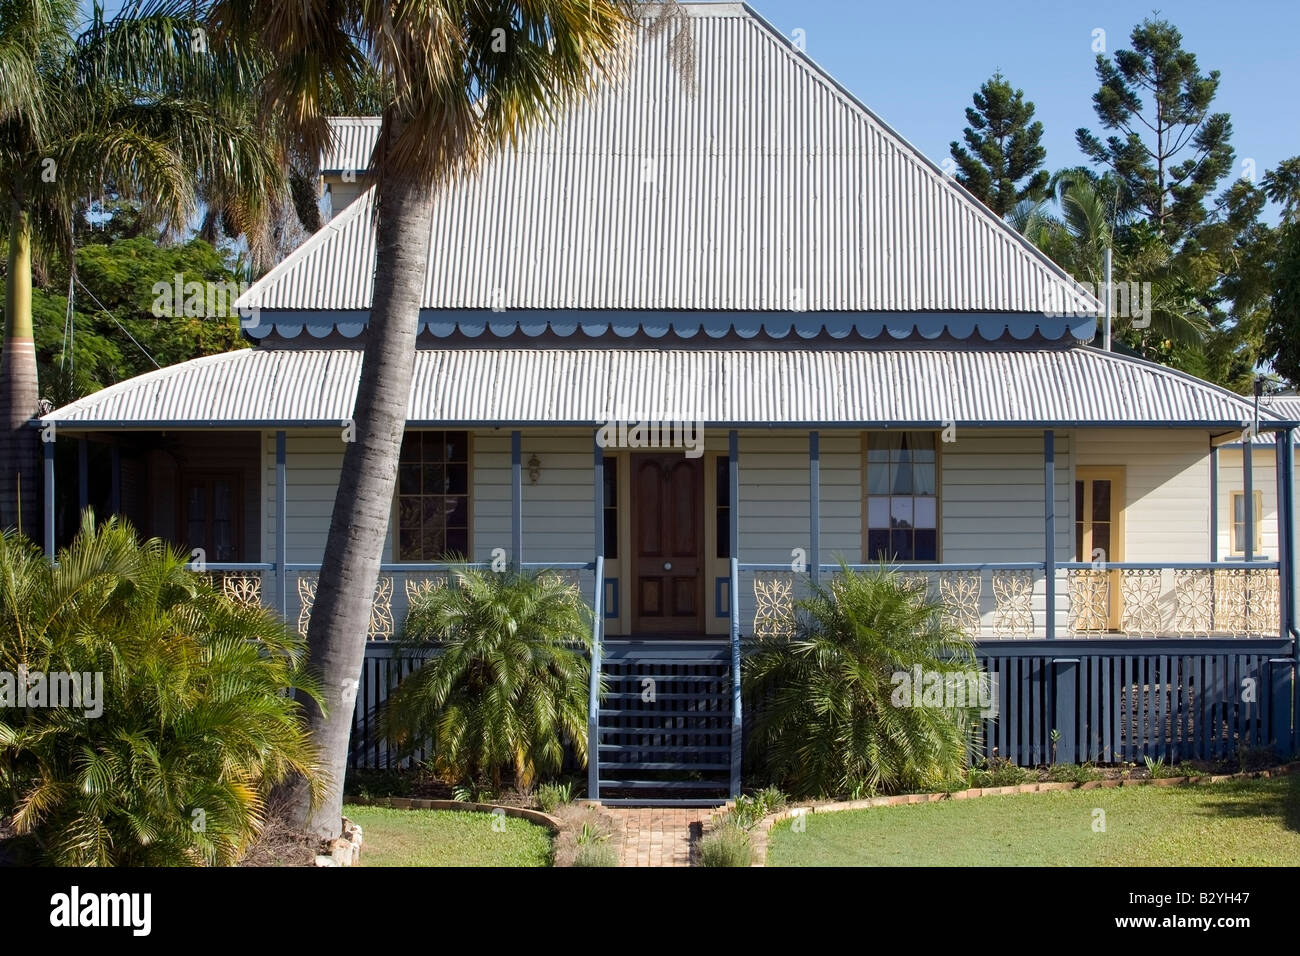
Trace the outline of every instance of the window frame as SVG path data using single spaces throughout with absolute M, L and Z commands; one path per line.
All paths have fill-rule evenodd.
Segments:
M 474 479 L 475 435 L 473 431 L 461 428 L 407 428 L 404 432 L 404 437 L 416 433 L 460 433 L 466 436 L 466 516 L 466 541 L 465 558 L 472 562 L 475 555 L 474 500 Z M 401 453 L 399 448 L 398 474 L 392 497 L 390 517 L 391 556 L 393 563 L 411 565 L 444 563 L 442 558 L 431 558 L 409 559 L 401 557 L 400 501 L 401 497 Z
M 935 514 L 935 559 L 893 559 L 890 563 L 898 566 L 936 564 L 943 563 L 943 448 L 942 431 L 938 429 L 874 429 L 861 432 L 859 458 L 861 526 L 860 552 L 863 564 L 874 564 L 878 561 L 870 552 L 870 534 L 869 497 L 909 497 L 901 495 L 876 496 L 870 495 L 869 474 L 869 460 L 870 440 L 872 435 L 914 434 L 928 434 L 934 436 L 935 468 L 934 484 Z
M 1231 554 L 1244 556 L 1245 550 L 1238 531 L 1237 510 L 1237 503 L 1240 498 L 1244 504 L 1245 490 L 1241 489 L 1230 491 L 1229 526 L 1229 542 Z M 1253 497 L 1255 501 L 1254 518 L 1254 540 L 1253 555 L 1258 558 L 1262 552 L 1263 500 L 1263 489 L 1252 489 Z M 1243 520 L 1240 524 L 1245 525 L 1243 510 Z

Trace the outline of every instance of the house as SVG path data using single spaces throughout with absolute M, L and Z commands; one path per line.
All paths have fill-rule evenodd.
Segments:
M 448 554 L 554 570 L 571 578 L 596 608 L 599 663 L 613 694 L 592 708 L 591 793 L 644 800 L 714 799 L 739 790 L 743 711 L 737 680 L 744 641 L 787 631 L 798 591 L 843 560 L 862 566 L 889 560 L 943 600 L 999 681 L 1000 715 L 986 724 L 987 746 L 1018 762 L 1209 755 L 1250 743 L 1290 748 L 1294 604 L 1291 498 L 1283 498 L 1276 555 L 1244 564 L 1218 552 L 1209 513 L 1212 449 L 1253 417 L 1253 402 L 1183 373 L 1092 347 L 1100 304 L 744 4 L 688 5 L 699 68 L 693 91 L 672 73 L 663 35 L 638 39 L 628 78 L 532 134 L 437 201 L 408 423 L 354 737 L 359 763 L 388 759 L 368 733 L 374 705 L 387 691 L 390 644 L 411 595 L 445 574 Z M 336 147 L 322 164 L 335 209 L 329 223 L 246 294 L 252 348 L 159 370 L 103 390 L 45 416 L 60 445 L 76 442 L 78 502 L 102 500 L 142 528 L 193 548 L 232 593 L 276 606 L 294 623 L 308 620 L 359 375 L 374 257 L 365 165 L 376 124 L 340 119 Z M 1261 431 L 1290 442 L 1300 411 L 1263 411 Z M 55 541 L 54 442 L 47 444 L 47 541 Z

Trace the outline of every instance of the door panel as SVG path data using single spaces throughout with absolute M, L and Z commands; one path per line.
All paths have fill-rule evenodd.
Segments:
M 182 492 L 180 499 L 182 512 L 177 526 L 184 529 L 186 547 L 190 549 L 202 548 L 208 562 L 229 562 L 242 560 L 241 530 L 243 525 L 242 502 L 240 492 L 241 475 L 236 472 L 187 473 L 181 477 Z
M 635 455 L 631 457 L 634 520 L 633 565 L 636 602 L 632 623 L 634 631 L 663 634 L 697 635 L 703 633 L 703 582 L 701 573 L 703 552 L 703 471 L 700 459 L 689 459 L 679 455 Z

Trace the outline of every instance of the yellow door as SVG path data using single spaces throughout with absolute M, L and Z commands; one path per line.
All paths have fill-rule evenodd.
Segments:
M 1123 505 L 1125 498 L 1123 467 L 1078 467 L 1076 471 L 1075 494 L 1075 562 L 1121 563 L 1124 559 Z M 1109 629 L 1116 630 L 1120 627 L 1121 610 L 1120 574 L 1114 570 L 1108 575 L 1109 589 L 1107 622 Z

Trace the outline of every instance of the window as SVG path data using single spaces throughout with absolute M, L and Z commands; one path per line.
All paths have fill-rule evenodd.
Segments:
M 731 557 L 730 540 L 730 477 L 728 456 L 718 456 L 716 460 L 715 480 L 716 524 L 716 558 L 727 558 Z
M 604 557 L 608 559 L 617 559 L 619 550 L 618 529 L 618 481 L 617 458 L 605 457 L 603 465 L 603 499 Z
M 469 475 L 468 432 L 408 431 L 404 437 L 401 450 L 398 481 L 398 525 L 397 558 L 401 561 L 440 561 L 453 556 L 468 556 Z
M 1233 553 L 1244 554 L 1246 520 L 1244 491 L 1235 491 L 1231 493 L 1232 503 L 1232 524 L 1231 547 Z M 1253 552 L 1257 557 L 1261 550 L 1261 540 L 1260 531 L 1262 522 L 1263 499 L 1261 490 L 1253 490 L 1254 509 L 1253 520 Z
M 866 561 L 938 561 L 937 515 L 938 507 L 936 434 L 928 432 L 883 432 L 868 434 L 866 472 Z

